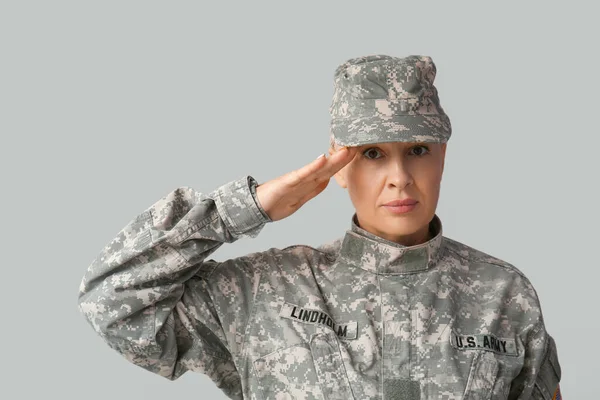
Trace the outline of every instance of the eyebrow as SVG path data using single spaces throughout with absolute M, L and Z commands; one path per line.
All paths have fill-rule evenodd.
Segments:
M 383 147 L 387 145 L 389 146 L 389 142 L 385 142 L 381 143 L 374 143 L 357 146 L 360 148 L 379 147 Z M 420 145 L 431 145 L 431 143 L 427 142 L 392 142 L 395 143 L 406 143 L 406 145 L 402 147 L 410 147 Z

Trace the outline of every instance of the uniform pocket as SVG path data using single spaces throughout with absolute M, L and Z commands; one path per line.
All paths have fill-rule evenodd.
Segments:
M 327 400 L 322 393 L 316 373 L 311 348 L 303 344 L 297 344 L 268 354 L 254 361 L 253 365 L 256 378 L 264 400 L 290 400 L 294 399 L 313 400 Z
M 354 400 L 346 373 L 339 347 L 338 339 L 333 332 L 313 334 L 308 344 L 302 343 L 283 348 L 256 359 L 253 363 L 254 373 L 264 400 L 290 400 L 294 399 L 311 400 Z
M 492 391 L 498 375 L 498 362 L 492 353 L 485 351 L 477 351 L 474 356 L 471 366 L 464 395 L 464 400 L 490 400 L 492 395 Z
M 337 336 L 331 332 L 325 333 L 316 333 L 311 338 L 310 345 L 317 374 L 325 400 L 343 400 L 354 399 L 344 365 L 339 346 L 339 342 Z

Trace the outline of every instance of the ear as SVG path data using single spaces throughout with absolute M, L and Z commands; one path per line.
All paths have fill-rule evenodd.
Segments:
M 345 189 L 347 188 L 346 180 L 345 179 L 342 172 L 340 171 L 338 171 L 335 175 L 334 173 L 334 177 L 337 182 L 339 186 Z
M 447 142 L 445 143 L 443 143 L 441 147 L 442 151 L 442 174 L 444 170 L 445 161 L 445 157 L 446 153 Z

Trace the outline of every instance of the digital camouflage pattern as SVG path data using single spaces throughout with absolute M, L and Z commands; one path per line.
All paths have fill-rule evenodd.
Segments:
M 413 55 L 402 58 L 379 54 L 352 58 L 337 66 L 334 75 L 334 94 L 329 110 L 331 116 L 330 131 L 330 142 L 334 142 L 339 146 L 357 146 L 371 143 L 400 141 L 413 142 L 448 142 L 452 132 L 450 120 L 441 106 L 437 89 L 434 85 L 437 69 L 431 57 L 420 55 Z
M 555 342 L 546 331 L 538 297 L 529 280 L 514 266 L 442 235 L 442 223 L 436 214 L 430 225 L 434 237 L 426 243 L 408 247 L 387 241 L 358 227 L 355 213 L 349 230 L 339 239 L 319 247 L 296 245 L 280 249 L 274 248 L 223 261 L 207 258 L 223 244 L 257 235 L 270 220 L 256 199 L 256 181 L 249 175 L 221 186 L 207 195 L 185 186 L 175 189 L 129 222 L 91 263 L 80 284 L 77 307 L 104 341 L 130 362 L 173 381 L 189 370 L 207 375 L 232 399 L 340 399 L 471 400 L 476 399 L 551 400 L 561 377 Z

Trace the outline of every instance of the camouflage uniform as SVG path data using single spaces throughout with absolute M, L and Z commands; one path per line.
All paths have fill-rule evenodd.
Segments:
M 256 198 L 256 180 L 249 174 L 205 194 L 188 187 L 179 187 L 146 209 L 123 228 L 90 265 L 81 282 L 78 298 L 80 311 L 106 343 L 132 363 L 173 381 L 189 370 L 205 374 L 232 399 L 420 399 L 518 399 L 551 400 L 557 392 L 561 374 L 555 342 L 546 330 L 538 297 L 531 283 L 515 266 L 444 236 L 440 219 L 436 214 L 429 225 L 432 239 L 419 245 L 403 246 L 372 234 L 358 226 L 355 213 L 345 234 L 333 242 L 316 247 L 297 245 L 258 252 L 223 261 L 207 258 L 224 243 L 257 236 L 267 222 L 272 222 Z

